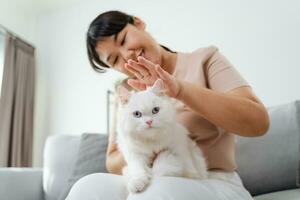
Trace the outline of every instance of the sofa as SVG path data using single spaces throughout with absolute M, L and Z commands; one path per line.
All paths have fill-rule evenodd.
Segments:
M 236 157 L 238 166 L 237 170 L 245 186 L 256 200 L 300 200 L 299 175 L 300 165 L 299 161 L 300 155 L 299 151 L 300 131 L 300 101 L 294 101 L 289 103 L 268 108 L 270 119 L 270 127 L 268 131 L 264 136 L 252 138 L 241 137 L 237 136 L 236 143 Z M 84 133 L 80 136 L 68 135 L 52 135 L 47 138 L 44 150 L 44 168 L 0 168 L 0 200 L 61 200 L 63 193 L 67 194 L 69 189 L 76 180 L 85 175 L 92 173 L 100 172 L 107 173 L 105 167 L 105 151 L 107 143 L 107 135 L 101 134 Z M 74 170 L 77 177 L 74 180 Z

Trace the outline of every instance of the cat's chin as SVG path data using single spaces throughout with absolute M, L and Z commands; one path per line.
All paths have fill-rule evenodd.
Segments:
M 152 127 L 146 126 L 139 126 L 139 127 L 135 129 L 138 131 L 153 131 L 151 130 L 156 131 L 160 128 L 157 126 L 150 126 Z
M 137 130 L 137 134 L 140 135 L 149 136 L 151 137 L 156 135 L 159 134 L 159 128 L 157 127 L 142 127 L 144 128 L 139 128 L 141 129 Z
M 157 129 L 159 127 L 155 127 L 151 126 L 153 127 L 145 127 L 146 130 Z
M 144 131 L 148 132 L 146 131 L 152 132 L 156 132 L 160 129 L 157 127 L 146 127 L 142 130 Z

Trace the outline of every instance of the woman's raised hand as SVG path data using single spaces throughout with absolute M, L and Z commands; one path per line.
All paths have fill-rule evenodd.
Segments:
M 133 74 L 134 74 L 137 79 L 130 79 L 128 80 L 128 84 L 132 87 L 137 90 L 145 90 L 147 86 L 152 86 L 157 79 L 159 78 L 163 80 L 166 92 L 167 95 L 171 97 L 175 98 L 178 96 L 181 87 L 179 81 L 174 77 L 163 69 L 160 65 L 156 64 L 141 56 L 138 57 L 138 62 L 137 62 L 131 59 L 127 61 L 129 62 L 125 64 L 125 69 L 126 69 Z

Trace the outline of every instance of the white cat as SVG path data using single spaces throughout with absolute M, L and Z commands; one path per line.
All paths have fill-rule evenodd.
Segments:
M 164 87 L 162 80 L 158 79 L 153 86 L 144 91 L 134 93 L 130 93 L 124 86 L 118 86 L 118 95 L 122 106 L 119 111 L 118 116 L 117 133 L 118 131 L 117 139 L 118 147 L 127 163 L 127 167 L 124 167 L 123 174 L 127 179 L 127 186 L 129 191 L 134 193 L 143 191 L 151 181 L 152 176 L 174 176 L 201 179 L 207 178 L 207 169 L 205 160 L 201 151 L 194 141 L 189 138 L 187 129 L 176 121 L 176 112 L 169 98 L 163 92 Z M 152 164 L 152 160 L 157 153 L 157 156 Z

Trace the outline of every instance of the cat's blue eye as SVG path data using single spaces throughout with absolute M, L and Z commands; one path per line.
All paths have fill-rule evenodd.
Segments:
M 133 114 L 134 117 L 139 118 L 143 115 L 142 114 L 140 111 L 134 111 Z
M 160 108 L 158 107 L 154 107 L 152 110 L 153 115 L 154 114 L 157 114 L 159 112 Z

